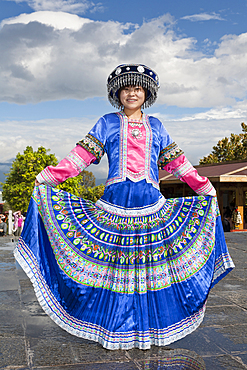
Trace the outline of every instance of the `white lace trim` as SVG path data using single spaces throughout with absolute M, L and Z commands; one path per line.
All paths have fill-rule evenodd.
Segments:
M 110 213 L 116 214 L 117 215 L 126 217 L 131 216 L 143 216 L 148 215 L 154 213 L 158 211 L 164 206 L 166 200 L 163 196 L 159 198 L 159 200 L 155 203 L 145 207 L 127 208 L 122 207 L 114 205 L 105 201 L 101 199 L 100 199 L 96 202 L 96 206 Z

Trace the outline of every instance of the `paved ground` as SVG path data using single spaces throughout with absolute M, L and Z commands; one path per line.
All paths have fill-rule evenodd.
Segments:
M 187 370 L 219 370 L 223 369 L 232 370 L 247 369 L 247 233 L 226 233 L 227 243 L 231 254 L 236 266 L 235 270 L 223 280 L 211 291 L 203 324 L 192 334 L 168 347 L 157 347 L 153 346 L 151 350 L 107 351 L 96 343 L 77 338 L 67 333 L 54 324 L 42 310 L 38 304 L 29 280 L 13 258 L 13 250 L 16 242 L 9 237 L 0 237 L 0 369 L 57 370 L 154 370 L 176 370 L 180 369 Z

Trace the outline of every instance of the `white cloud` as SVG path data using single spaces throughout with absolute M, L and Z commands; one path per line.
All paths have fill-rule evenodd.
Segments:
M 229 137 L 232 133 L 238 134 L 242 131 L 241 126 L 241 122 L 247 122 L 247 100 L 238 103 L 233 107 L 221 107 L 190 115 L 186 115 L 182 117 L 176 117 L 172 119 L 168 116 L 157 112 L 155 116 L 161 120 L 174 140 L 181 146 L 189 160 L 194 164 L 198 164 L 200 159 L 207 155 L 212 151 L 212 147 L 221 139 L 225 137 Z
M 84 24 L 92 22 L 90 19 L 79 17 L 78 15 L 66 13 L 61 11 L 36 11 L 38 12 L 27 14 L 24 13 L 16 17 L 11 17 L 13 18 L 3 20 L 1 23 L 1 28 L 5 25 L 23 24 L 27 25 L 32 22 L 37 22 L 47 26 L 51 26 L 55 30 L 61 30 L 68 29 L 72 31 L 78 31 Z
M 233 133 L 237 134 L 241 132 L 241 122 L 247 122 L 247 101 L 237 103 L 233 108 L 227 107 L 211 109 L 201 113 L 179 117 L 172 118 L 168 115 L 162 114 L 159 112 L 153 114 L 162 121 L 172 138 L 184 151 L 189 160 L 194 164 L 198 164 L 200 159 L 207 155 L 212 151 L 212 147 L 221 139 Z M 41 145 L 52 150 L 50 152 L 55 154 L 59 160 L 66 156 L 79 140 L 84 137 L 95 123 L 98 117 L 90 117 L 92 118 L 74 119 L 47 119 L 35 121 L 0 121 L 0 154 L 1 162 L 6 162 L 15 157 L 18 152 L 23 152 L 27 145 L 31 145 L 35 150 Z M 105 155 L 98 166 L 93 165 L 89 168 L 95 175 L 99 179 L 107 177 L 107 160 Z
M 63 99 L 84 99 L 97 96 L 102 97 L 106 95 L 105 81 L 108 75 L 116 65 L 127 62 L 139 62 L 151 66 L 159 74 L 161 82 L 158 103 L 183 107 L 212 107 L 233 105 L 237 99 L 242 99 L 246 96 L 247 76 L 246 64 L 247 50 L 247 34 L 233 35 L 223 37 L 214 54 L 210 56 L 195 52 L 196 39 L 189 37 L 179 37 L 173 29 L 174 19 L 168 14 L 140 25 L 126 24 L 113 21 L 102 22 L 89 20 L 78 16 L 62 12 L 50 12 L 46 11 L 20 15 L 3 21 L 0 31 L 0 101 L 20 103 L 35 102 Z
M 216 12 L 211 12 L 213 13 L 203 13 L 191 15 L 185 16 L 180 19 L 188 20 L 193 22 L 202 21 L 216 20 L 220 20 L 222 21 L 225 19 L 220 16 L 221 15 L 214 13 Z
M 23 153 L 23 150 L 28 146 L 32 146 L 35 151 L 40 146 L 51 149 L 50 153 L 54 153 L 59 160 L 65 157 L 72 148 L 75 147 L 76 143 L 85 136 L 95 123 L 98 117 L 96 117 L 89 119 L 85 118 L 81 119 L 50 119 L 34 121 L 0 121 L 0 128 L 1 132 L 0 141 L 0 153 L 1 163 L 8 162 L 10 159 L 15 158 L 18 152 Z M 107 177 L 107 162 L 106 155 L 98 166 L 93 165 L 89 168 L 95 175 L 99 179 Z
M 86 0 L 82 0 L 78 2 L 77 0 L 26 0 L 25 2 L 27 3 L 29 7 L 36 11 L 57 11 L 81 14 L 85 13 L 88 10 L 93 11 L 98 10 L 102 10 L 103 8 L 101 3 L 96 4 L 91 1 Z M 21 3 L 24 1 L 22 0 L 14 0 L 16 3 Z M 13 1 L 13 0 L 9 0 L 9 1 Z

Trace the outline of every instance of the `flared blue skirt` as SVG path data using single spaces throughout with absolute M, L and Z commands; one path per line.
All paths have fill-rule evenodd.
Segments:
M 216 198 L 201 196 L 165 200 L 162 196 L 150 206 L 123 209 L 101 199 L 95 204 L 77 197 L 61 190 L 42 185 L 35 188 L 29 207 L 23 231 L 14 253 L 17 260 L 32 281 L 36 295 L 45 312 L 61 327 L 74 335 L 99 342 L 107 349 L 129 349 L 135 347 L 147 350 L 152 345 L 167 345 L 189 334 L 199 326 L 203 319 L 207 297 L 211 288 L 234 267 L 226 246 Z

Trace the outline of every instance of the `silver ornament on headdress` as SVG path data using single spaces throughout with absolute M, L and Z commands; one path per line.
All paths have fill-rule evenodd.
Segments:
M 113 71 L 108 78 L 107 83 L 108 94 L 108 98 L 110 102 L 113 106 L 118 108 L 119 106 L 118 92 L 121 87 L 129 85 L 137 86 L 141 86 L 147 90 L 147 97 L 144 103 L 144 108 L 151 106 L 157 98 L 157 94 L 159 86 L 159 79 L 157 74 L 147 66 L 140 64 L 125 64 L 117 67 Z

